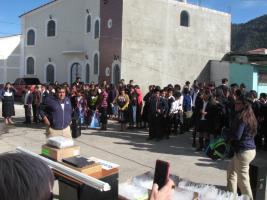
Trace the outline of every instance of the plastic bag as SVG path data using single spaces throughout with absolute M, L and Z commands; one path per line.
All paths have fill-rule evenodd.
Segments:
M 56 137 L 51 137 L 47 139 L 47 144 L 54 147 L 62 149 L 60 148 L 64 148 L 69 147 L 74 145 L 74 141 L 72 139 L 61 136 L 54 136 Z
M 91 122 L 89 126 L 89 128 L 100 128 L 99 116 L 98 115 L 96 112 L 94 112 L 92 117 Z

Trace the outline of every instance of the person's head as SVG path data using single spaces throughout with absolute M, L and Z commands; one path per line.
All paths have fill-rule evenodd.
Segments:
M 94 90 L 95 88 L 95 84 L 91 84 L 90 86 L 90 90 Z
M 240 90 L 242 91 L 246 90 L 246 85 L 243 83 L 241 83 L 240 86 Z
M 129 83 L 130 85 L 134 85 L 134 80 L 130 80 Z
M 253 99 L 257 99 L 257 92 L 255 90 L 251 90 L 248 95 L 250 99 L 255 100 Z
M 80 77 L 77 77 L 76 80 L 77 83 L 80 83 L 81 79 Z
M 181 91 L 181 86 L 179 84 L 175 84 L 177 85 L 174 85 L 174 90 L 179 91 Z
M 121 78 L 120 83 L 124 85 L 125 84 L 125 80 L 123 78 L 122 80 Z
M 122 86 L 122 88 L 120 88 L 119 93 L 121 95 L 125 95 L 125 90 Z
M 56 94 L 59 100 L 64 100 L 66 96 L 66 88 L 63 86 L 58 86 L 56 89 Z
M 140 86 L 139 85 L 135 85 L 134 87 L 136 90 L 140 89 Z
M 45 85 L 41 85 L 41 89 L 42 93 L 44 91 L 46 91 L 46 86 Z
M 162 89 L 160 93 L 161 97 L 166 97 L 166 93 L 167 93 L 165 89 L 163 89 L 163 91 Z
M 155 86 L 154 93 L 156 97 L 160 97 L 160 94 L 161 90 L 160 86 Z
M 260 98 L 259 98 L 261 102 L 265 104 L 267 99 L 267 94 L 265 93 L 260 93 Z
M 222 84 L 227 85 L 228 83 L 228 79 L 227 78 L 223 78 L 222 80 Z
M 181 96 L 181 92 L 177 91 L 176 90 L 173 94 L 173 95 L 176 100 L 180 98 Z
M 149 89 L 148 87 L 149 91 L 149 92 L 153 91 L 154 87 L 153 85 L 149 85 Z
M 235 97 L 238 98 L 243 95 L 244 95 L 242 90 L 241 89 L 237 89 L 235 92 Z
M 203 94 L 203 100 L 208 101 L 210 99 L 211 95 L 211 94 L 210 90 L 205 90 Z
M 27 92 L 31 91 L 31 86 L 27 85 L 26 87 L 25 85 L 25 92 Z
M 239 116 L 240 121 L 245 123 L 249 128 L 249 130 L 253 136 L 255 136 L 257 132 L 257 121 L 253 111 L 251 105 L 252 102 L 247 98 L 243 95 L 242 95 L 238 97 L 237 98 L 235 102 L 235 111 L 238 113 L 240 113 L 240 118 Z
M 169 97 L 173 96 L 173 88 L 169 87 L 167 91 L 167 96 Z
M 52 192 L 54 181 L 54 177 L 52 172 L 48 166 L 39 159 L 25 154 L 19 153 L 6 153 L 0 155 L 0 189 L 1 199 L 8 200 L 48 200 L 52 199 Z
M 186 80 L 185 85 L 189 87 L 190 86 L 190 82 L 188 80 L 187 82 Z
M 8 81 L 5 85 L 5 89 L 10 89 L 11 85 L 10 81 L 9 83 Z
M 40 89 L 39 85 L 35 85 L 34 90 L 36 92 L 40 90 Z
M 168 88 L 174 89 L 172 88 L 174 88 L 172 84 L 168 84 L 167 87 Z

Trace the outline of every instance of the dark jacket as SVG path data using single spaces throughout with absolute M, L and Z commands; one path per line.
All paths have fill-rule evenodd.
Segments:
M 230 135 L 231 133 L 231 138 L 233 142 L 233 148 L 236 153 L 239 153 L 240 151 L 251 150 L 256 148 L 255 142 L 254 141 L 254 137 L 253 137 L 249 128 L 244 122 L 240 121 L 239 116 L 239 114 L 237 114 L 232 124 L 231 130 Z
M 151 116 L 151 117 L 155 117 L 162 116 L 166 114 L 167 114 L 168 108 L 168 103 L 166 99 L 161 97 L 157 98 L 154 94 L 151 98 L 149 108 L 149 112 Z M 157 109 L 161 110 L 160 111 L 160 113 L 157 112 Z
M 40 114 L 42 117 L 47 116 L 53 129 L 61 130 L 66 128 L 70 123 L 72 118 L 72 110 L 71 103 L 68 97 L 67 96 L 64 100 L 64 111 L 62 108 L 59 99 L 53 96 L 47 96 L 45 99 L 44 104 L 45 105 L 41 107 Z

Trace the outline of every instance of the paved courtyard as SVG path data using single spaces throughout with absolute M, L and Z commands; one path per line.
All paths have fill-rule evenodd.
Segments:
M 83 129 L 82 136 L 75 140 L 75 144 L 80 145 L 81 151 L 81 155 L 85 157 L 97 157 L 120 165 L 119 178 L 119 182 L 122 183 L 126 181 L 130 178 L 141 174 L 148 171 L 153 171 L 156 159 L 162 159 L 170 162 L 171 169 L 171 173 L 186 179 L 199 183 L 205 183 L 218 186 L 223 189 L 226 187 L 226 171 L 228 160 L 213 161 L 205 156 L 203 152 L 195 152 L 195 149 L 191 147 L 191 133 L 175 136 L 171 136 L 170 140 L 163 140 L 159 142 L 153 141 L 145 141 L 148 135 L 147 131 L 143 129 L 129 130 L 125 132 L 120 132 L 118 123 L 114 121 L 109 121 L 108 130 L 104 132 L 97 130 Z M 11 151 L 15 151 L 16 147 L 20 146 L 39 154 L 41 151 L 41 146 L 47 141 L 44 134 L 46 126 L 37 124 L 27 125 L 23 124 L 24 118 L 24 110 L 22 105 L 15 105 L 16 115 L 14 120 L 17 124 L 5 126 L 3 122 L 3 118 L 0 118 L 0 153 Z M 257 158 L 266 160 L 266 152 L 257 152 Z M 54 194 L 58 194 L 58 186 L 56 183 L 54 189 Z M 0 114 L 2 107 L 0 102 Z
M 172 136 L 169 140 L 163 140 L 159 142 L 153 141 L 146 141 L 147 135 L 147 131 L 138 129 L 125 132 L 120 132 L 118 123 L 114 121 L 110 121 L 107 132 L 86 129 L 82 131 L 82 136 L 74 141 L 81 147 L 81 154 L 86 157 L 92 156 L 116 163 L 120 165 L 119 181 L 121 183 L 133 176 L 139 175 L 145 172 L 153 170 L 156 159 L 162 159 L 170 162 L 171 166 L 171 173 L 190 180 L 201 183 L 207 183 L 222 186 L 226 186 L 226 168 L 228 161 L 225 160 L 213 162 L 210 158 L 205 157 L 204 153 L 197 153 L 191 146 L 191 133 L 176 136 Z M 3 123 L 3 118 L 1 118 L 0 127 L 0 153 L 10 151 L 14 151 L 16 147 L 20 146 L 37 153 L 41 153 L 41 147 L 46 141 L 44 133 L 45 131 L 45 126 L 33 124 L 31 126 L 22 124 L 24 113 L 23 105 L 15 105 L 16 115 L 14 120 L 17 124 L 6 126 Z

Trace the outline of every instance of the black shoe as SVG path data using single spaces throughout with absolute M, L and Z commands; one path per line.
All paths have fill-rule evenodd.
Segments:
M 146 140 L 153 140 L 155 138 L 151 137 L 147 137 L 149 138 L 146 138 Z
M 162 140 L 162 138 L 156 138 L 156 142 L 158 142 Z
M 192 147 L 196 147 L 196 143 L 194 141 L 192 144 Z
M 169 134 L 168 136 L 167 134 L 166 139 L 170 139 Z

